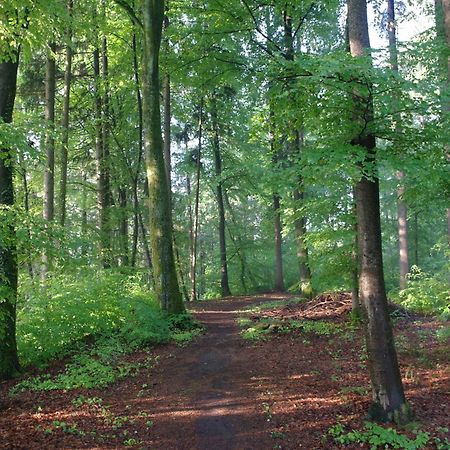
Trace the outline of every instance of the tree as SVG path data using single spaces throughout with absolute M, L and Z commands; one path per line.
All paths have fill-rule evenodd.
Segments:
M 0 238 L 0 380 L 11 378 L 19 372 L 19 363 L 17 354 L 16 333 L 16 306 L 18 273 L 17 269 L 16 236 L 14 221 L 14 199 L 13 170 L 14 154 L 11 146 L 0 145 L 0 213 L 1 221 L 7 224 L 3 229 Z M 0 127 L 12 123 L 17 81 L 17 75 L 19 63 L 19 50 L 14 48 L 6 54 L 0 54 Z
M 54 203 L 55 197 L 54 192 L 55 178 L 54 174 L 55 170 L 55 140 L 54 136 L 55 130 L 55 106 L 56 84 L 56 63 L 55 58 L 56 46 L 53 42 L 49 44 L 48 55 L 46 61 L 45 90 L 45 109 L 46 131 L 45 139 L 46 161 L 46 165 L 44 175 L 44 200 L 43 215 L 47 229 L 49 229 L 54 219 Z M 49 248 L 48 246 L 43 253 L 42 262 L 43 262 L 42 271 L 42 276 L 44 280 L 50 267 Z
M 142 0 L 143 47 L 142 96 L 144 143 L 146 158 L 149 193 L 150 223 L 150 238 L 155 286 L 155 292 L 163 310 L 170 313 L 179 313 L 184 311 L 182 298 L 177 279 L 173 249 L 172 224 L 169 189 L 164 160 L 164 149 L 161 132 L 159 58 L 164 12 L 164 1 L 150 0 Z
M 368 127 L 373 119 L 373 100 L 370 87 L 364 80 L 360 80 L 354 92 L 354 120 L 359 125 L 351 144 L 364 150 L 363 173 L 355 188 L 358 231 L 358 245 L 360 270 L 359 281 L 359 293 L 366 320 L 366 342 L 371 380 L 373 401 L 370 411 L 371 417 L 381 420 L 393 420 L 399 423 L 411 421 L 412 413 L 405 399 L 389 316 L 384 282 L 381 237 L 379 194 L 379 184 L 376 165 L 375 136 Z M 370 48 L 368 29 L 366 0 L 348 0 L 348 20 L 350 48 L 352 56 L 366 59 L 367 63 L 371 63 L 369 54 Z

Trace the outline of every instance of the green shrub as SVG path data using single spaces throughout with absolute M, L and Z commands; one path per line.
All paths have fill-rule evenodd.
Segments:
M 394 299 L 407 309 L 418 312 L 428 314 L 439 314 L 450 318 L 450 301 L 448 287 L 448 279 L 442 274 L 438 274 L 433 276 L 420 270 L 417 266 L 413 266 L 409 275 L 408 287 L 398 293 L 398 298 Z

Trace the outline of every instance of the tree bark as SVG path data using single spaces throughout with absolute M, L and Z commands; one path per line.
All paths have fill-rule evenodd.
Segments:
M 103 102 L 101 88 L 100 52 L 97 47 L 93 53 L 94 83 L 95 119 L 95 138 L 96 160 L 97 194 L 98 227 L 99 237 L 99 248 L 100 260 L 103 267 L 107 268 L 111 266 L 110 255 L 110 237 L 108 227 L 108 211 L 109 207 L 108 182 L 106 172 L 108 163 L 105 156 L 105 144 L 104 139 L 107 137 L 105 132 Z
M 16 334 L 16 314 L 17 284 L 16 235 L 14 226 L 11 221 L 4 229 L 5 233 L 0 240 L 0 380 L 10 379 L 20 371 L 17 353 Z M 12 56 L 11 60 L 0 62 L 0 117 L 4 123 L 11 123 L 13 113 L 17 82 L 17 75 L 19 60 L 19 52 L 15 51 Z M 0 209 L 4 215 L 10 216 L 14 203 L 13 168 L 14 156 L 11 149 L 0 147 Z
M 198 299 L 197 292 L 197 263 L 199 224 L 199 216 L 201 169 L 202 145 L 203 123 L 203 98 L 200 99 L 199 110 L 198 135 L 198 140 L 196 160 L 196 181 L 195 190 L 194 213 L 193 224 L 192 243 L 192 247 L 190 262 L 190 272 L 191 284 L 190 301 L 195 301 Z
M 213 95 L 211 105 L 211 116 L 213 132 L 213 140 L 212 144 L 214 157 L 214 163 L 216 179 L 216 194 L 219 218 L 219 224 L 218 228 L 219 234 L 220 262 L 221 284 L 221 293 L 222 297 L 230 296 L 231 292 L 229 287 L 228 270 L 226 241 L 225 228 L 226 228 L 223 192 L 222 169 L 222 161 L 220 149 L 219 127 L 217 113 L 217 102 L 214 93 Z
M 398 171 L 396 176 L 399 182 L 397 190 L 397 216 L 398 228 L 399 250 L 399 260 L 400 276 L 399 283 L 400 289 L 405 289 L 407 284 L 407 275 L 409 272 L 408 234 L 407 211 L 407 206 L 404 197 L 405 189 L 403 181 L 404 177 L 404 171 Z M 389 45 L 390 65 L 392 70 L 398 73 L 398 57 L 396 31 L 395 0 L 387 0 L 388 24 L 388 35 Z M 400 117 L 397 117 L 396 130 L 398 130 Z
M 281 221 L 280 200 L 280 196 L 274 193 L 273 198 L 274 222 L 274 232 L 275 254 L 275 282 L 274 287 L 276 291 L 285 291 L 283 276 L 282 247 L 282 225 Z
M 119 187 L 118 191 L 120 211 L 119 231 L 120 235 L 120 265 L 125 267 L 129 265 L 128 240 L 128 217 L 127 204 L 128 206 L 127 192 L 125 187 Z
M 49 54 L 46 61 L 45 90 L 45 113 L 46 131 L 45 140 L 46 162 L 44 176 L 44 196 L 43 217 L 45 221 L 45 226 L 48 231 L 54 219 L 54 182 L 55 160 L 55 140 L 54 136 L 55 128 L 55 116 L 56 70 L 55 54 L 56 46 L 54 43 L 49 43 Z M 44 280 L 51 265 L 51 259 L 48 252 L 51 244 L 43 251 L 42 260 L 42 277 Z
M 369 413 L 375 420 L 394 421 L 404 423 L 411 420 L 412 413 L 406 402 L 400 374 L 389 315 L 384 282 L 381 235 L 379 195 L 379 184 L 376 170 L 375 151 L 375 136 L 367 130 L 367 126 L 373 119 L 373 101 L 366 86 L 360 85 L 354 99 L 354 120 L 361 125 L 361 132 L 352 140 L 352 144 L 366 150 L 364 166 L 365 171 L 355 187 L 358 228 L 358 249 L 360 270 L 359 281 L 359 289 L 366 322 L 366 342 L 373 400 Z M 365 57 L 370 47 L 368 29 L 366 0 L 348 0 L 348 15 L 349 35 L 351 54 L 355 57 Z M 371 62 L 370 57 L 366 59 Z
M 402 182 L 404 174 L 401 170 L 397 174 L 397 178 L 399 181 L 399 186 L 397 190 L 397 216 L 398 224 L 399 246 L 400 279 L 400 289 L 405 289 L 407 286 L 407 276 L 409 272 L 408 230 L 407 213 L 407 207 L 403 197 L 405 192 L 405 188 Z
M 435 0 L 436 32 L 438 39 L 446 42 L 448 49 L 446 57 L 444 52 L 439 62 L 442 67 L 442 72 L 446 74 L 442 78 L 442 94 L 440 95 L 443 97 L 442 106 L 442 116 L 443 123 L 448 123 L 450 114 L 450 102 L 449 98 L 450 86 L 450 0 Z M 447 208 L 446 214 L 447 216 L 447 223 L 448 243 L 450 247 L 450 208 Z M 446 143 L 445 150 L 447 159 L 450 163 L 450 145 Z M 446 97 L 443 93 L 447 92 Z
M 68 169 L 68 153 L 69 131 L 70 101 L 70 97 L 72 77 L 72 27 L 70 24 L 67 33 L 66 61 L 65 65 L 64 82 L 63 103 L 63 107 L 61 125 L 62 129 L 61 144 L 61 155 L 60 168 L 61 166 L 59 193 L 59 224 L 64 228 L 66 217 L 67 175 Z M 69 0 L 67 6 L 69 16 L 72 17 L 73 5 L 73 0 Z
M 142 0 L 142 16 L 144 45 L 143 54 L 143 74 L 142 85 L 144 146 L 146 157 L 149 194 L 150 222 L 150 234 L 155 292 L 163 311 L 170 313 L 180 313 L 184 311 L 184 307 L 176 273 L 173 248 L 172 223 L 168 182 L 165 170 L 164 157 L 164 150 L 161 133 L 159 62 L 159 58 L 164 11 L 164 1 L 159 0 Z

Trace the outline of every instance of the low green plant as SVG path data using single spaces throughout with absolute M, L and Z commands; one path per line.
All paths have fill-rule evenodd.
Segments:
M 430 442 L 430 434 L 422 431 L 415 431 L 416 437 L 413 439 L 403 434 L 398 433 L 394 428 L 386 428 L 372 422 L 365 422 L 364 430 L 356 430 L 346 431 L 345 426 L 341 423 L 337 423 L 328 430 L 327 435 L 333 439 L 337 443 L 342 445 L 355 444 L 366 444 L 370 445 L 371 450 L 376 450 L 381 448 L 390 449 L 397 449 L 410 450 L 423 449 Z

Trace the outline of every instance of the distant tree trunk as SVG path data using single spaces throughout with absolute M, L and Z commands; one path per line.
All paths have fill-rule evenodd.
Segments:
M 16 375 L 20 368 L 17 354 L 16 333 L 16 315 L 17 283 L 16 236 L 14 225 L 11 221 L 3 230 L 4 234 L 0 240 L 0 380 L 8 379 Z M 17 82 L 17 75 L 19 60 L 19 51 L 14 51 L 9 61 L 0 62 L 0 117 L 4 123 L 11 123 L 12 121 Z M 15 158 L 11 148 L 0 148 L 0 210 L 9 215 L 8 209 L 14 207 L 13 163 Z
M 283 276 L 282 247 L 282 225 L 281 221 L 280 200 L 280 196 L 274 193 L 273 198 L 274 222 L 274 231 L 275 253 L 275 282 L 274 287 L 276 291 L 285 291 Z
M 155 292 L 163 311 L 170 313 L 180 313 L 184 311 L 184 307 L 177 277 L 174 258 L 172 228 L 172 218 L 168 182 L 165 170 L 164 157 L 164 150 L 161 133 L 160 99 L 159 64 L 159 56 L 164 15 L 164 1 L 159 0 L 142 0 L 142 8 L 143 38 L 144 42 L 143 55 L 143 76 L 142 85 L 144 146 L 146 155 L 149 193 L 150 223 L 150 234 Z
M 405 189 L 403 182 L 404 176 L 404 171 L 397 171 L 397 177 L 399 184 L 397 191 L 397 217 L 398 227 L 399 249 L 399 257 L 400 279 L 399 281 L 400 289 L 405 289 L 407 282 L 407 275 L 409 271 L 408 236 L 407 207 L 404 197 Z M 395 0 L 387 0 L 388 24 L 388 30 L 390 65 L 392 70 L 398 72 L 398 57 L 396 31 Z M 396 129 L 398 129 L 400 117 L 397 117 Z
M 213 139 L 212 143 L 214 158 L 214 163 L 216 179 L 216 194 L 219 217 L 219 237 L 220 259 L 221 264 L 220 268 L 221 276 L 221 293 L 222 297 L 230 296 L 231 292 L 229 287 L 226 242 L 225 230 L 226 226 L 223 193 L 222 168 L 222 161 L 220 148 L 219 127 L 217 113 L 217 101 L 213 93 L 211 104 L 211 116 L 213 131 Z
M 51 229 L 51 223 L 54 219 L 54 181 L 55 159 L 55 141 L 54 137 L 55 127 L 55 117 L 56 69 L 55 55 L 56 47 L 55 43 L 49 43 L 49 54 L 46 61 L 45 92 L 45 111 L 46 131 L 45 140 L 46 162 L 44 177 L 44 198 L 43 217 L 45 221 L 45 225 L 47 229 Z M 44 251 L 42 257 L 42 277 L 44 280 L 51 265 L 51 260 L 49 253 L 50 243 Z
M 138 112 L 138 155 L 136 169 L 133 178 L 133 230 L 131 260 L 131 266 L 135 267 L 136 263 L 139 229 L 139 207 L 138 186 L 141 172 L 143 148 L 143 123 L 142 100 L 140 86 L 139 71 L 137 50 L 136 35 L 137 34 L 133 33 L 132 45 L 133 51 L 133 66 Z
M 358 252 L 358 226 L 357 221 L 356 200 L 356 196 L 355 187 L 352 187 L 352 214 L 355 218 L 355 222 L 353 226 L 354 236 L 354 241 L 352 247 L 352 252 L 351 256 L 352 262 L 351 278 L 352 286 L 351 284 L 352 307 L 352 314 L 356 317 L 361 317 L 361 307 L 359 297 L 359 282 L 358 259 L 359 261 Z
M 64 228 L 66 217 L 67 176 L 68 168 L 68 153 L 69 131 L 70 100 L 70 96 L 72 77 L 72 27 L 70 24 L 66 34 L 67 38 L 66 58 L 64 78 L 63 107 L 61 124 L 62 130 L 61 143 L 60 168 L 61 166 L 59 193 L 59 224 Z M 72 16 L 73 6 L 73 0 L 68 0 L 67 7 L 68 13 L 70 17 Z
M 442 87 L 442 107 L 443 123 L 448 123 L 450 114 L 450 102 L 448 94 L 450 87 L 450 0 L 435 0 L 436 31 L 438 39 L 447 43 L 448 49 L 446 53 L 447 57 L 443 52 L 440 64 L 442 68 L 443 75 L 445 72 L 447 77 L 443 76 Z M 450 208 L 447 208 L 447 224 L 448 242 L 450 247 Z M 445 150 L 447 159 L 450 163 L 450 145 L 446 143 Z M 445 96 L 444 92 L 448 92 Z
M 402 182 L 404 174 L 401 170 L 396 174 L 400 184 L 397 191 L 397 216 L 398 224 L 399 246 L 400 276 L 400 289 L 405 289 L 407 285 L 407 276 L 409 272 L 409 262 L 408 239 L 407 207 L 403 197 L 405 192 L 405 188 Z
M 96 48 L 93 54 L 94 80 L 95 116 L 95 134 L 96 162 L 97 194 L 98 225 L 99 237 L 99 246 L 100 260 L 103 267 L 107 268 L 111 266 L 110 255 L 110 237 L 108 227 L 108 220 L 109 198 L 108 189 L 109 187 L 107 171 L 107 161 L 105 153 L 105 144 L 104 139 L 108 136 L 104 124 L 104 114 L 102 94 L 100 86 L 100 50 Z
M 190 295 L 190 301 L 195 301 L 198 299 L 197 294 L 197 263 L 199 224 L 200 185 L 201 177 L 202 138 L 203 132 L 203 98 L 200 99 L 199 110 L 198 135 L 198 140 L 196 160 L 196 178 L 195 193 L 194 208 L 192 242 L 191 248 L 190 269 L 191 290 Z M 186 150 L 187 148 L 187 141 L 186 143 Z
M 28 216 L 30 212 L 29 201 L 29 190 L 27 176 L 27 172 L 25 162 L 22 154 L 19 153 L 18 157 L 20 168 L 20 172 L 22 180 L 23 198 L 23 202 L 24 210 Z M 27 260 L 26 262 L 29 275 L 31 279 L 34 279 L 34 272 L 32 262 L 32 252 L 30 246 L 27 249 Z M 27 224 L 27 237 L 29 242 L 31 242 L 31 232 L 29 224 Z
M 372 418 L 380 420 L 393 420 L 400 423 L 411 421 L 412 413 L 406 402 L 400 374 L 389 315 L 384 282 L 381 237 L 379 194 L 379 185 L 376 168 L 375 153 L 375 136 L 367 132 L 362 132 L 352 140 L 352 144 L 364 148 L 366 152 L 364 167 L 365 172 L 355 186 L 358 229 L 358 240 L 360 265 L 359 286 L 361 302 L 364 307 L 366 323 L 366 343 L 368 354 L 368 361 L 371 379 L 373 399 L 369 414 Z M 368 29 L 366 0 L 348 0 L 348 23 L 351 54 L 355 57 L 364 57 L 370 48 Z M 373 118 L 373 101 L 366 86 L 362 84 L 354 98 L 354 120 L 361 124 L 362 130 Z
M 414 264 L 419 267 L 419 231 L 418 218 L 419 214 L 418 212 L 414 212 L 414 223 L 413 221 L 414 227 Z
M 87 217 L 87 193 L 86 189 L 87 177 L 86 169 L 82 169 L 81 178 L 82 176 L 81 209 L 81 236 L 86 239 L 88 224 Z M 85 242 L 82 242 L 81 255 L 84 256 L 87 254 L 87 250 Z
M 128 206 L 127 192 L 125 187 L 119 187 L 118 191 L 120 211 L 119 229 L 120 239 L 120 263 L 121 267 L 129 265 L 128 247 L 128 219 L 127 204 Z
M 171 196 L 171 95 L 170 76 L 167 72 L 164 77 L 163 90 L 164 114 L 164 153 L 165 167 L 168 186 L 169 192 L 169 196 Z

